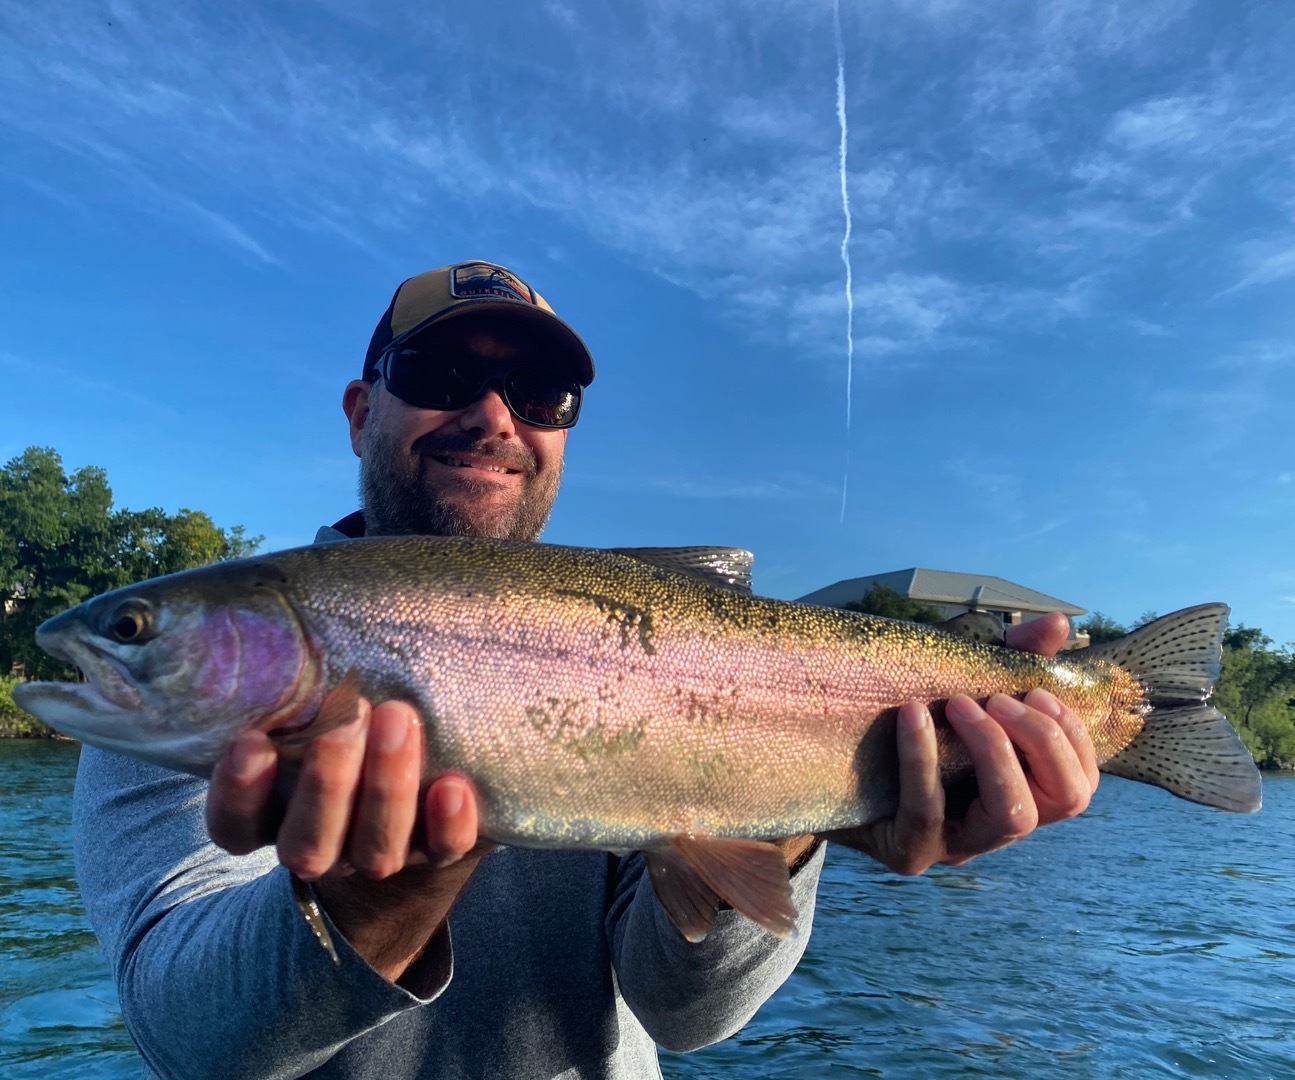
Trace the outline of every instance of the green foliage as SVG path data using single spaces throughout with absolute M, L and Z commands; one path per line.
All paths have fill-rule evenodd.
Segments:
M 0 675 L 0 738 L 11 737 L 40 737 L 52 735 L 53 731 L 40 721 L 20 709 L 12 699 L 12 689 L 20 681 L 14 676 Z
M 263 538 L 246 536 L 242 528 L 220 529 L 205 512 L 183 509 L 173 516 L 158 508 L 136 511 L 116 509 L 104 469 L 87 466 L 68 475 L 59 454 L 50 448 L 30 447 L 0 469 L 0 673 L 8 674 L 18 664 L 29 678 L 73 678 L 75 670 L 41 652 L 34 643 L 34 629 L 47 618 L 94 595 L 131 582 L 253 552 Z
M 1290 646 L 1274 650 L 1271 639 L 1258 629 L 1242 626 L 1230 627 L 1224 637 L 1222 671 L 1211 702 L 1229 718 L 1262 768 L 1295 768 L 1295 657 Z
M 842 606 L 847 610 L 921 623 L 936 624 L 944 621 L 949 617 L 936 606 L 915 601 L 884 585 L 873 583 L 860 601 L 848 602 Z
M 1085 620 L 1077 625 L 1076 630 L 1080 633 L 1087 633 L 1091 645 L 1114 640 L 1125 635 L 1129 631 L 1121 624 L 1116 622 L 1099 611 L 1093 611 Z

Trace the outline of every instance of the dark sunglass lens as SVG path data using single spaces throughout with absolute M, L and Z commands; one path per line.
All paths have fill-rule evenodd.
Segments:
M 389 354 L 386 375 L 388 390 L 407 403 L 430 409 L 449 410 L 461 408 L 471 403 L 480 396 L 485 386 L 486 374 L 479 363 L 472 359 L 459 356 L 453 357 L 427 350 L 411 348 L 396 350 Z
M 581 401 L 581 387 L 576 383 L 550 372 L 522 369 L 508 373 L 504 383 L 509 406 L 520 419 L 537 426 L 554 427 L 567 427 L 573 425 L 578 415 Z

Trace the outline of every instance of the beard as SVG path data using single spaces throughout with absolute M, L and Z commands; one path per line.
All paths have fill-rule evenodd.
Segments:
M 536 541 L 548 519 L 560 480 L 560 468 L 540 477 L 534 453 L 525 446 L 446 432 L 432 432 L 417 439 L 409 452 L 378 423 L 368 423 L 362 432 L 360 488 L 366 535 L 413 535 L 471 536 L 528 541 Z M 496 484 L 466 476 L 456 480 L 451 491 L 443 490 L 429 475 L 432 457 L 484 455 L 523 475 L 519 497 L 505 506 L 490 498 L 499 492 Z

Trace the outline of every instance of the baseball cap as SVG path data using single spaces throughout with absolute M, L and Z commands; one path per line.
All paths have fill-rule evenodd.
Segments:
M 551 306 L 531 287 L 506 268 L 486 261 L 469 261 L 447 265 L 407 279 L 398 288 L 374 332 L 364 361 L 363 378 L 369 379 L 386 349 L 394 342 L 404 341 L 432 326 L 468 317 L 504 320 L 524 326 L 551 349 L 550 355 L 570 359 L 581 386 L 588 386 L 593 381 L 594 369 L 591 354 L 580 337 L 555 314 Z

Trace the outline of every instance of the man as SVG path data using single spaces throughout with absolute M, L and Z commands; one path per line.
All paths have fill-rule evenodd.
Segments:
M 721 911 L 704 942 L 685 942 L 656 901 L 640 855 L 495 849 L 478 840 L 475 794 L 469 777 L 445 773 L 422 790 L 420 720 L 406 703 L 362 703 L 352 724 L 315 740 L 284 807 L 272 797 L 277 756 L 264 735 L 248 732 L 226 753 L 208 784 L 86 747 L 76 795 L 77 870 L 91 921 L 111 958 L 127 1025 L 152 1069 L 171 1077 L 371 1076 L 621 1077 L 657 1075 L 655 1043 L 688 1050 L 735 1032 L 794 967 L 806 943 L 822 851 L 812 836 L 781 840 L 805 933 L 782 942 L 730 910 Z M 361 468 L 362 510 L 316 538 L 422 532 L 537 539 L 556 494 L 567 436 L 594 368 L 583 342 L 528 285 L 502 266 L 463 262 L 403 282 L 373 336 L 361 378 L 348 384 L 342 401 Z M 900 710 L 901 804 L 896 818 L 836 838 L 903 872 L 918 873 L 936 861 L 958 862 L 1084 809 L 1098 776 L 1086 732 L 1053 698 L 1037 692 L 1024 703 L 994 697 L 984 711 L 968 698 L 954 699 L 948 715 L 975 763 L 982 794 L 963 816 L 946 821 L 930 716 L 916 703 Z M 333 965 L 296 910 L 290 870 L 308 883 L 339 947 L 340 963 Z M 1061 618 L 1038 621 L 1016 645 L 1054 652 L 1066 632 Z

